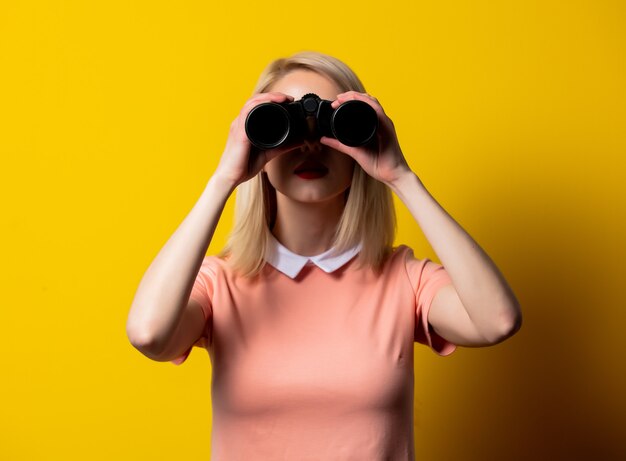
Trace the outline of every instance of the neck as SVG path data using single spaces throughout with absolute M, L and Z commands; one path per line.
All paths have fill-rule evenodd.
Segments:
M 309 203 L 297 202 L 277 192 L 277 210 L 276 221 L 272 233 L 284 246 L 294 253 L 304 256 L 315 256 L 329 250 L 333 243 L 334 235 L 345 206 L 344 194 L 340 194 L 332 199 L 323 202 Z

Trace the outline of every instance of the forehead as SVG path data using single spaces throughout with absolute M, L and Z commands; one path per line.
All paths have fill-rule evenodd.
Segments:
M 333 82 L 330 78 L 313 71 L 300 69 L 292 71 L 281 78 L 265 91 L 268 92 L 275 91 L 287 94 L 292 96 L 297 100 L 307 93 L 316 93 L 321 99 L 334 100 L 338 94 L 342 92 L 338 85 Z

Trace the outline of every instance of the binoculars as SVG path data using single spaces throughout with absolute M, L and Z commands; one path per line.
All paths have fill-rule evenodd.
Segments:
M 318 139 L 322 136 L 334 138 L 346 145 L 354 147 L 364 145 L 371 141 L 375 136 L 378 126 L 378 119 L 376 111 L 368 103 L 358 100 L 347 100 L 335 109 L 331 107 L 332 101 L 322 99 L 314 93 L 307 93 L 300 100 L 280 103 L 270 102 L 262 103 L 256 106 L 248 113 L 245 123 L 246 134 L 252 145 L 262 150 L 272 149 L 283 145 L 300 144 L 306 139 Z

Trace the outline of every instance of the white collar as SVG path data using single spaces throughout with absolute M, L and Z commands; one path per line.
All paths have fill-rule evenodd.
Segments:
M 294 253 L 279 242 L 270 231 L 270 247 L 265 260 L 274 267 L 293 279 L 295 279 L 305 265 L 310 262 L 316 265 L 327 273 L 331 273 L 344 265 L 360 252 L 362 245 L 361 243 L 346 251 L 334 257 L 329 255 L 332 253 L 333 247 L 325 252 L 315 256 L 304 256 Z

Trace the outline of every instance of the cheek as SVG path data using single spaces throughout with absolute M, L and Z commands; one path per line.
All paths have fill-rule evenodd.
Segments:
M 285 166 L 278 162 L 278 159 L 273 159 L 265 164 L 264 168 L 269 178 L 275 180 L 282 176 L 286 170 Z
M 272 187 L 276 188 L 277 178 L 274 171 L 266 169 L 266 177 L 268 181 Z
M 351 181 L 352 178 L 356 167 L 357 163 L 354 159 L 350 158 L 349 161 L 346 162 L 342 164 L 342 171 L 344 172 L 344 176 L 346 176 Z
M 267 164 L 265 169 L 266 173 L 266 176 L 269 182 L 273 187 L 280 190 L 282 185 L 293 178 L 290 177 L 294 174 L 286 168 L 282 168 L 274 166 L 267 168 Z

